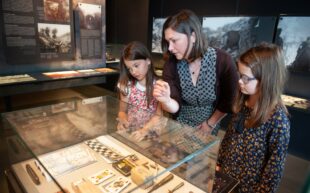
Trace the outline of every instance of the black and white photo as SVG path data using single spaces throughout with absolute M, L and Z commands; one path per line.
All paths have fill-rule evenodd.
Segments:
M 281 16 L 279 20 L 277 28 L 275 43 L 282 47 L 283 49 L 286 64 L 291 71 L 294 71 L 310 73 L 310 17 L 301 17 L 285 16 Z
M 70 25 L 55 24 L 39 23 L 38 24 L 39 43 L 40 47 L 40 53 L 61 53 L 65 54 L 71 52 L 71 42 Z
M 152 52 L 155 53 L 162 53 L 161 44 L 162 37 L 162 33 L 163 25 L 166 19 L 167 18 L 155 18 L 153 19 L 153 23 L 152 40 Z
M 79 3 L 78 6 L 79 12 L 80 26 L 82 29 L 93 30 L 99 30 L 101 26 L 101 5 L 90 4 L 84 3 Z
M 272 42 L 275 23 L 275 17 L 203 17 L 203 30 L 206 35 L 210 46 L 223 49 L 225 50 L 235 59 L 242 53 L 248 49 L 264 41 L 267 42 Z

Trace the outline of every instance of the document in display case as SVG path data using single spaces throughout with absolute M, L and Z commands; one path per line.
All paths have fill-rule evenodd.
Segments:
M 133 115 L 127 115 L 129 121 L 124 128 L 124 121 L 118 117 L 119 107 L 125 104 L 117 99 L 108 96 L 85 99 L 74 99 L 66 102 L 6 113 L 2 114 L 5 129 L 12 130 L 13 136 L 8 136 L 10 143 L 7 145 L 15 150 L 9 151 L 12 164 L 12 171 L 24 191 L 30 193 L 48 193 L 65 192 L 76 193 L 99 192 L 108 193 L 131 192 L 143 193 L 154 192 L 191 192 L 195 193 L 206 192 L 228 192 L 236 186 L 237 182 L 233 179 L 227 178 L 214 185 L 218 181 L 215 169 L 220 140 L 216 136 L 207 135 L 194 128 L 179 123 L 162 115 L 150 115 L 150 112 L 140 109 Z M 135 124 L 148 115 L 153 118 L 143 125 Z

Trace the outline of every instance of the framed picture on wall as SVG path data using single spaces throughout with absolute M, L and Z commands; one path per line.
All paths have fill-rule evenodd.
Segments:
M 275 43 L 282 47 L 284 54 L 285 58 L 285 62 L 288 67 L 289 71 L 295 72 L 310 73 L 310 16 L 280 16 L 279 19 L 276 32 Z
M 65 54 L 70 54 L 71 52 L 72 45 L 71 38 L 71 30 L 70 25 L 59 24 L 39 23 L 38 24 L 38 37 L 39 41 L 40 53 L 44 53 Z
M 101 32 L 102 18 L 102 9 L 101 5 L 97 4 L 79 3 L 78 2 L 78 7 L 77 9 L 79 16 L 78 15 L 79 21 L 79 27 L 80 28 L 75 31 L 79 31 L 80 45 L 79 44 L 80 49 L 80 53 L 79 53 L 83 59 L 101 58 L 102 56 L 102 46 L 101 42 L 102 36 Z
M 248 17 L 243 16 L 241 17 L 230 16 L 228 17 L 203 17 L 203 24 L 202 22 L 203 29 L 210 46 L 220 48 L 225 50 L 235 59 L 239 57 L 239 55 L 248 49 L 262 42 L 272 42 L 274 34 L 274 30 L 276 21 L 276 17 L 269 16 L 263 17 L 252 17 L 254 16 Z
M 36 0 L 27 2 L 27 6 L 20 6 L 17 10 L 15 4 L 9 3 L 12 1 L 4 1 L 3 7 L 0 6 L 0 12 L 3 13 L 5 19 L 0 24 L 0 74 L 7 75 L 15 75 L 27 73 L 67 71 L 73 69 L 80 70 L 106 67 L 105 60 L 105 46 L 106 42 L 105 37 L 106 31 L 105 20 L 106 0 L 95 0 L 96 4 L 87 4 L 90 0 L 42 0 L 34 1 Z
M 152 52 L 155 53 L 162 53 L 161 44 L 162 37 L 162 33 L 163 25 L 166 20 L 166 18 L 155 18 L 153 19 L 152 42 Z

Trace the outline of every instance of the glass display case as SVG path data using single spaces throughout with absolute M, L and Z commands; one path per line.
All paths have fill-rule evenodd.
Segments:
M 144 193 L 149 192 L 229 192 L 237 183 L 234 179 L 218 174 L 215 170 L 218 151 L 220 141 L 217 137 L 203 134 L 198 130 L 179 123 L 162 115 L 155 115 L 144 125 L 138 124 L 146 116 L 152 116 L 147 112 L 140 109 L 133 115 L 128 115 L 128 121 L 126 127 L 121 127 L 124 123 L 118 117 L 119 107 L 124 104 L 117 99 L 108 96 L 85 99 L 74 99 L 55 104 L 28 109 L 10 112 L 2 114 L 5 130 L 12 130 L 12 135 L 6 138 L 9 149 L 9 157 L 12 163 L 11 169 L 25 192 L 31 193 L 44 192 L 42 193 L 68 192 L 72 193 L 103 192 L 109 193 L 130 192 Z

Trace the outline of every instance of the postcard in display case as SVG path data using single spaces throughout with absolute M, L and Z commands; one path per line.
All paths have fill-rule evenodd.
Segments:
M 215 169 L 220 139 L 214 136 L 204 135 L 195 129 L 177 122 L 162 115 L 155 115 L 148 124 L 148 128 L 145 132 L 143 137 L 137 137 L 142 127 L 135 127 L 136 123 L 129 123 L 130 126 L 125 129 L 118 129 L 119 120 L 117 116 L 119 108 L 123 103 L 115 98 L 106 96 L 86 99 L 77 99 L 61 103 L 29 109 L 4 113 L 3 117 L 6 129 L 12 129 L 28 150 L 32 156 L 12 163 L 12 170 L 21 183 L 26 192 L 33 193 L 77 192 L 102 192 L 106 193 L 135 192 L 139 193 L 158 192 L 190 191 L 195 193 L 210 192 L 228 192 L 237 185 L 237 181 L 223 174 L 216 174 Z M 135 116 L 145 115 L 146 111 L 140 110 Z M 13 154 L 19 151 L 9 151 Z

